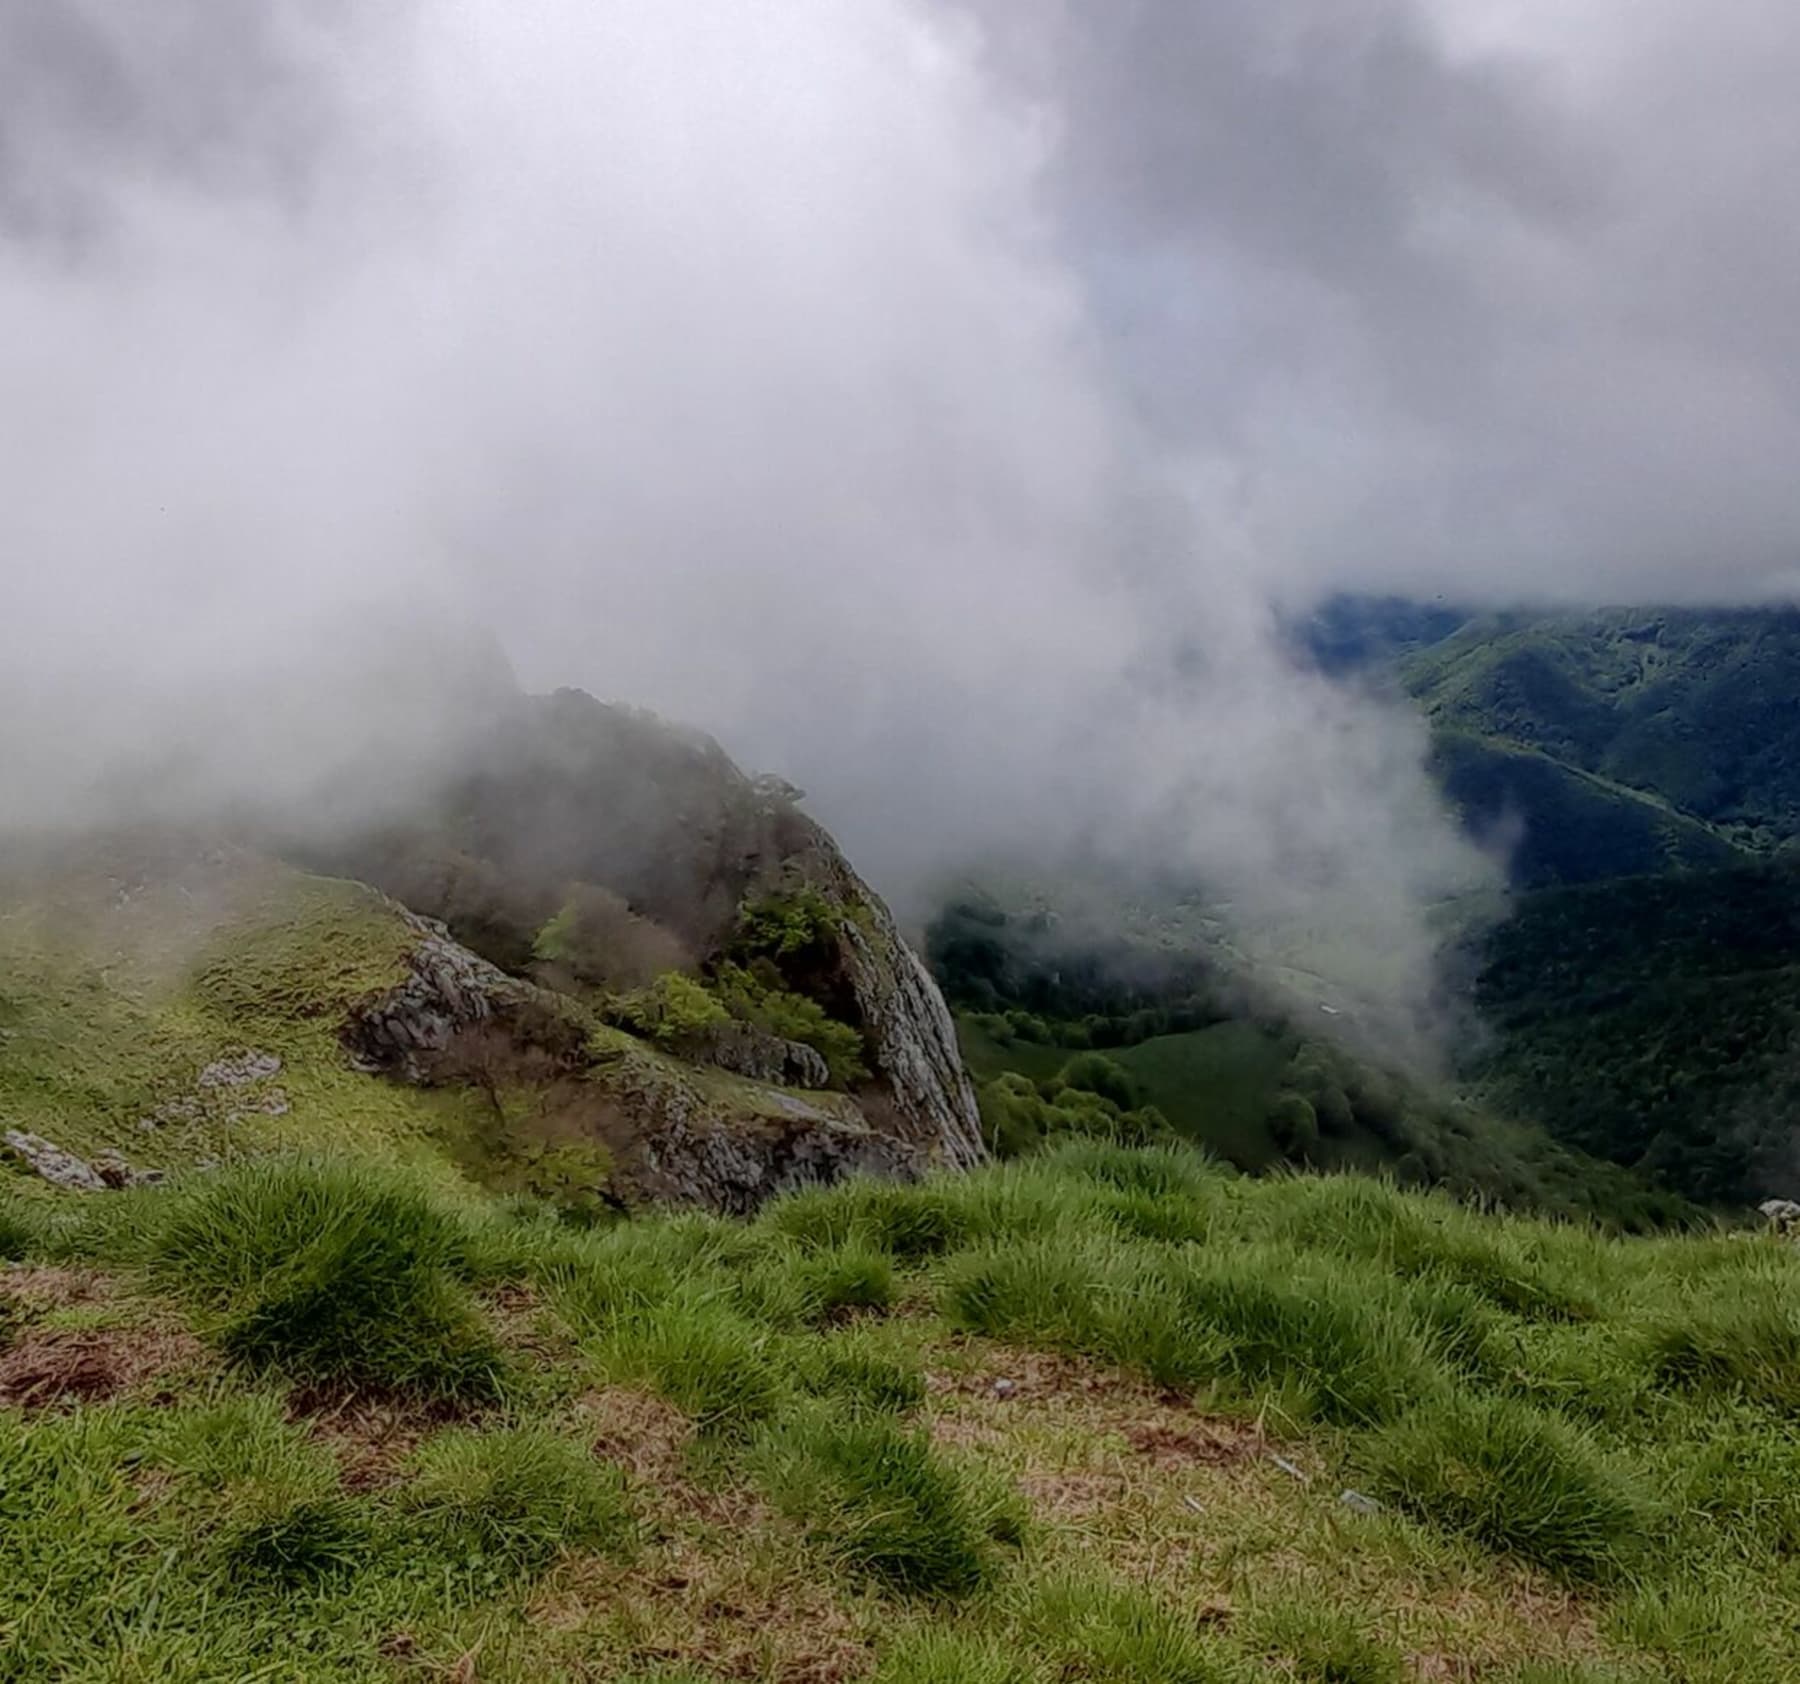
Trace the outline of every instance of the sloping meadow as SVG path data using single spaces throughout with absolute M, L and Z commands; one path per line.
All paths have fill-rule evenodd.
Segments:
M 782 1198 L 749 1223 L 668 1212 L 577 1230 L 530 1204 L 476 1201 L 362 1162 L 271 1158 L 131 1194 L 0 1207 L 0 1535 L 0 1679 L 834 1679 L 999 1681 L 1486 1678 L 1531 1682 L 1788 1679 L 1800 1616 L 1800 1258 L 1764 1236 L 1628 1240 L 1490 1214 L 1353 1176 L 1244 1180 L 1192 1152 L 1075 1143 L 1043 1156 L 922 1184 L 852 1183 Z

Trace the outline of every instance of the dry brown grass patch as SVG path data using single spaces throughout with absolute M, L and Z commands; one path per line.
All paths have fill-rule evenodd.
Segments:
M 482 1304 L 494 1327 L 498 1341 L 504 1349 L 541 1367 L 551 1367 L 573 1360 L 576 1348 L 573 1337 L 544 1313 L 543 1299 L 534 1287 L 526 1283 L 508 1282 L 482 1295 Z
M 626 1570 L 595 1560 L 570 1561 L 547 1582 L 528 1611 L 530 1623 L 561 1638 L 550 1646 L 566 1670 L 557 1676 L 605 1678 L 620 1668 L 692 1668 L 708 1678 L 759 1684 L 845 1684 L 865 1676 L 873 1666 L 874 1648 L 869 1611 L 835 1600 L 831 1586 L 797 1556 L 740 1553 L 753 1530 L 730 1526 L 666 1536 Z M 584 1672 L 580 1663 L 599 1654 L 607 1658 Z
M 695 1434 L 692 1422 L 680 1410 L 651 1393 L 627 1387 L 609 1387 L 585 1393 L 578 1402 L 585 1430 L 590 1433 L 593 1452 L 622 1466 L 640 1481 L 667 1485 L 679 1477 L 687 1447 Z
M 1129 1488 L 1128 1481 L 1120 1474 L 1070 1471 L 1027 1472 L 1018 1479 L 1018 1488 L 1041 1517 L 1057 1522 L 1083 1522 L 1116 1509 L 1125 1498 Z
M 106 1302 L 114 1296 L 114 1285 L 110 1278 L 94 1270 L 66 1267 L 27 1265 L 7 1265 L 0 1273 L 0 1293 L 32 1314 Z
M 420 1398 L 337 1385 L 299 1386 L 288 1395 L 287 1414 L 289 1421 L 303 1425 L 337 1457 L 344 1486 L 354 1492 L 374 1491 L 398 1482 L 411 1455 L 428 1435 L 445 1426 L 478 1418 L 479 1413 L 449 1400 Z
M 146 1326 L 102 1329 L 27 1328 L 0 1356 L 0 1406 L 34 1409 L 68 1407 L 104 1401 L 142 1386 L 152 1379 L 202 1367 L 209 1360 L 200 1342 L 184 1329 Z
M 1112 1396 L 1134 1396 L 1154 1403 L 1164 1395 L 1132 1375 L 1054 1352 L 1033 1352 L 968 1340 L 954 1348 L 960 1360 L 955 1366 L 927 1374 L 927 1387 L 935 1394 L 965 1397 L 986 1397 L 1016 1405 Z
M 1270 1445 L 1258 1425 L 1202 1417 L 1189 1426 L 1158 1419 L 1127 1422 L 1118 1430 L 1134 1451 L 1160 1469 L 1175 1470 L 1195 1464 L 1212 1467 L 1224 1467 L 1269 1455 Z
M 1005 1443 L 1007 1437 L 997 1426 L 955 1415 L 942 1415 L 932 1418 L 927 1426 L 933 1441 L 951 1448 L 983 1450 L 992 1449 Z

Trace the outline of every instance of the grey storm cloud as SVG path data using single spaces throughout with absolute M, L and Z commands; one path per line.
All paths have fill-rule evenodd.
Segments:
M 965 0 L 986 27 L 995 73 L 1057 113 L 1061 138 L 1055 186 L 1072 255 L 1086 270 L 1143 405 L 1207 484 L 1223 488 L 1294 592 L 1369 585 L 1493 597 L 1737 599 L 1792 595 L 1800 584 L 1800 331 L 1787 301 L 1800 270 L 1800 220 L 1791 186 L 1800 145 L 1800 24 L 1789 7 L 1753 0 L 1701 9 L 1667 0 L 1605 0 L 1575 8 L 1533 0 L 1311 0 L 1200 6 L 1153 0 L 1106 7 Z
M 1293 963 L 1409 1011 L 1436 988 L 1426 907 L 1494 877 L 1430 792 L 1418 722 L 1292 667 L 1277 612 L 1331 588 L 1395 585 L 1468 597 L 1770 595 L 1792 582 L 1796 341 L 1784 300 L 1797 234 L 1778 197 L 1800 130 L 1788 101 L 1800 33 L 1774 6 L 1501 0 L 1007 5 L 1001 0 L 438 1 L 414 5 L 9 0 L 0 19 L 0 770 L 9 816 L 38 823 L 87 815 L 128 787 L 175 799 L 304 795 L 347 744 L 382 743 L 397 767 L 441 748 L 462 647 L 493 637 L 528 685 L 576 684 L 705 725 L 745 760 L 793 775 L 882 886 L 901 890 L 982 850 L 1086 845 L 1204 876 Z

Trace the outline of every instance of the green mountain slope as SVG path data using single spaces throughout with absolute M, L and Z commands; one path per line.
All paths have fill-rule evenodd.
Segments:
M 1560 1140 L 1617 1161 L 1700 1200 L 1753 1201 L 1797 1186 L 1796 1069 L 1795 881 L 1789 869 L 1756 863 L 1787 852 L 1800 828 L 1800 614 L 1790 609 L 1747 611 L 1652 610 L 1490 615 L 1348 598 L 1327 606 L 1304 634 L 1314 659 L 1409 693 L 1431 721 L 1433 770 L 1470 829 L 1509 847 L 1517 895 L 1510 918 L 1480 943 L 1478 997 L 1493 1039 L 1465 1061 L 1487 1104 L 1543 1122 Z
M 1661 798 L 1558 760 L 1544 751 L 1442 727 L 1432 737 L 1430 768 L 1469 831 L 1506 847 L 1515 884 L 1534 887 L 1723 866 L 1748 857 L 1743 849 L 1704 821 L 1678 811 Z
M 1493 1101 L 1543 1121 L 1559 1138 L 1590 1152 L 1639 1168 L 1699 1199 L 1750 1202 L 1800 1189 L 1800 864 L 1775 862 L 1713 872 L 1638 879 L 1545 892 L 1522 898 L 1510 919 L 1487 936 L 1476 999 L 1497 1040 L 1476 1067 Z
M 1800 611 L 1622 610 L 1582 615 L 1481 617 L 1399 661 L 1400 678 L 1436 726 L 1509 742 L 1652 795 L 1751 846 L 1775 845 L 1800 831 Z

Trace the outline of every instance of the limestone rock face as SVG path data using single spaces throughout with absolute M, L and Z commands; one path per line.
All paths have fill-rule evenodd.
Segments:
M 488 1020 L 500 1004 L 518 999 L 524 985 L 454 941 L 443 923 L 396 908 L 419 937 L 408 958 L 409 975 L 398 987 L 354 1007 L 342 1030 L 342 1038 L 360 1068 L 421 1082 L 431 1074 L 435 1057 L 445 1054 L 460 1033 Z
M 922 1152 L 871 1125 L 848 1097 L 821 1093 L 801 1095 L 738 1078 L 706 1078 L 645 1049 L 633 1049 L 591 1071 L 589 1078 L 632 1124 L 622 1139 L 613 1143 L 616 1185 L 630 1197 L 695 1205 L 727 1214 L 748 1214 L 772 1196 L 807 1185 L 830 1184 L 854 1173 L 910 1180 L 926 1166 Z
M 28 1131 L 9 1129 L 0 1138 L 10 1152 L 51 1185 L 73 1191 L 104 1191 L 108 1184 L 87 1161 Z
M 903 1145 L 868 1128 L 828 1119 L 801 1117 L 788 1126 L 767 1126 L 751 1132 L 725 1127 L 670 1126 L 647 1139 L 640 1184 L 660 1199 L 702 1206 L 726 1214 L 748 1214 L 773 1196 L 810 1185 L 829 1185 L 854 1174 L 908 1180 L 920 1171 L 918 1160 Z
M 68 1191 L 97 1192 L 158 1183 L 164 1178 L 160 1171 L 136 1169 L 116 1150 L 98 1152 L 90 1162 L 29 1131 L 7 1129 L 0 1136 L 0 1143 L 49 1184 Z
M 865 1035 L 877 1090 L 864 1105 L 875 1121 L 930 1162 L 958 1168 L 972 1167 L 985 1157 L 975 1095 L 962 1062 L 950 1011 L 923 962 L 902 937 L 888 908 L 854 871 L 829 836 L 819 827 L 803 820 L 810 835 L 783 865 L 844 912 L 837 935 L 839 979 Z
M 688 1056 L 735 1074 L 763 1082 L 807 1089 L 825 1089 L 830 1083 L 830 1072 L 826 1059 L 811 1046 L 767 1033 L 749 1024 L 732 1022 L 709 1031 L 681 1050 Z

